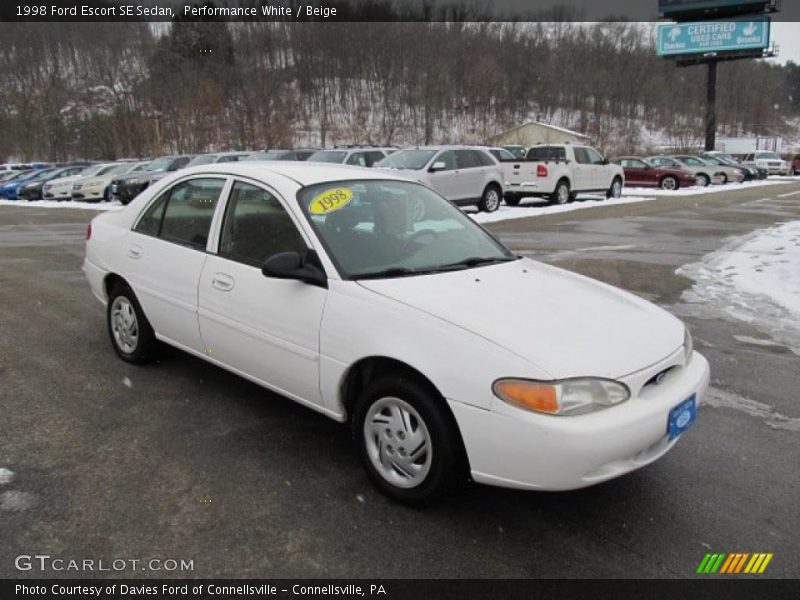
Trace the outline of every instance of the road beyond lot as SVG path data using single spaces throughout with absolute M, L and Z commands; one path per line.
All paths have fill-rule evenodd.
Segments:
M 89 576 L 93 573 L 18 571 L 13 564 L 20 554 L 45 554 L 66 559 L 193 559 L 193 572 L 111 572 L 113 576 L 274 577 L 692 577 L 706 552 L 774 552 L 764 577 L 800 577 L 800 476 L 800 350 L 767 340 L 764 333 L 727 316 L 702 314 L 680 298 L 693 281 L 674 272 L 723 246 L 731 239 L 780 222 L 800 220 L 800 182 L 700 196 L 685 196 L 495 223 L 488 227 L 519 253 L 606 281 L 652 300 L 688 321 L 697 347 L 712 365 L 711 403 L 701 407 L 698 421 L 671 453 L 652 465 L 615 481 L 572 493 L 530 493 L 473 485 L 436 507 L 420 511 L 396 505 L 372 489 L 358 462 L 346 427 L 177 350 L 167 350 L 157 365 L 138 369 L 117 359 L 107 338 L 103 308 L 91 295 L 80 270 L 85 227 L 94 212 L 0 206 L 0 577 Z

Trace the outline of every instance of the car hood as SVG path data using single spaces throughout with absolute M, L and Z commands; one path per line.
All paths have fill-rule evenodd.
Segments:
M 555 379 L 583 376 L 618 378 L 652 365 L 674 352 L 684 343 L 684 325 L 665 310 L 631 294 L 585 277 L 527 259 L 472 269 L 421 276 L 358 281 L 367 289 L 434 316 L 491 341 L 538 366 Z

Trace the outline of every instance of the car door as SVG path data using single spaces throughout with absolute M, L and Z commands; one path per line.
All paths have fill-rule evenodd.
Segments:
M 573 149 L 575 160 L 572 166 L 573 178 L 572 187 L 573 191 L 594 189 L 594 168 L 586 148 L 582 146 L 575 146 Z
M 487 168 L 482 162 L 476 150 L 455 150 L 457 167 L 460 172 L 458 185 L 460 197 L 465 201 L 470 200 L 477 201 L 483 193 L 485 173 Z
M 590 147 L 585 148 L 589 161 L 592 166 L 591 175 L 592 189 L 599 190 L 606 190 L 611 187 L 612 177 L 612 169 L 607 167 L 605 159 L 598 151 Z
M 296 251 L 305 254 L 309 245 L 276 193 L 268 188 L 243 180 L 235 180 L 230 189 L 221 224 L 217 250 L 209 254 L 201 274 L 199 289 L 199 318 L 201 335 L 211 359 L 222 363 L 284 394 L 315 405 L 320 403 L 319 376 L 319 326 L 327 293 L 325 289 L 298 281 L 267 278 L 260 269 L 268 257 L 279 252 Z
M 124 247 L 124 272 L 157 335 L 175 344 L 197 352 L 204 351 L 197 320 L 197 292 L 201 271 L 206 259 L 206 249 L 212 220 L 219 197 L 227 180 L 223 177 L 197 176 L 178 182 L 163 192 L 150 203 L 127 236 Z
M 460 173 L 457 167 L 455 153 L 453 150 L 446 150 L 441 152 L 431 161 L 431 165 L 441 162 L 444 163 L 444 168 L 440 170 L 429 172 L 429 179 L 431 186 L 438 192 L 447 199 L 453 202 L 457 202 L 463 200 L 464 196 L 459 184 L 460 182 Z

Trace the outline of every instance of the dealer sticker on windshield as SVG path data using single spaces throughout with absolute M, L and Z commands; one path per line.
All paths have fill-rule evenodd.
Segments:
M 352 191 L 347 188 L 330 189 L 314 197 L 309 206 L 310 213 L 314 215 L 323 215 L 340 209 L 347 205 L 352 200 Z

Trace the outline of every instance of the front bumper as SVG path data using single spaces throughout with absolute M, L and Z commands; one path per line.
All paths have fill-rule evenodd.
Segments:
M 688 365 L 679 367 L 667 375 L 665 384 L 648 388 L 646 394 L 638 394 L 621 405 L 585 415 L 569 417 L 542 415 L 509 407 L 509 412 L 489 411 L 459 402 L 448 400 L 461 432 L 468 455 L 472 477 L 476 482 L 505 487 L 541 490 L 566 490 L 582 488 L 623 475 L 657 460 L 673 447 L 679 438 L 669 441 L 667 431 L 669 411 L 691 395 L 696 394 L 698 404 L 708 388 L 709 378 L 709 364 L 701 354 L 695 351 Z
M 104 199 L 105 187 L 93 187 L 87 188 L 83 187 L 77 190 L 73 189 L 71 193 L 72 199 L 78 201 L 99 201 Z

